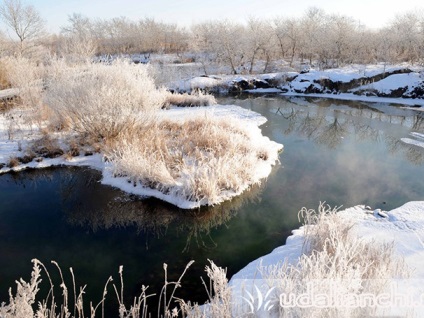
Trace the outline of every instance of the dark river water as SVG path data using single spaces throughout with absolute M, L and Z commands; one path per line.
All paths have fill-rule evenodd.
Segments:
M 0 175 L 0 301 L 8 301 L 8 287 L 15 287 L 15 280 L 21 277 L 28 281 L 32 267 L 31 259 L 37 258 L 45 264 L 57 286 L 61 283 L 57 271 L 50 261 L 55 260 L 61 265 L 68 288 L 72 286 L 69 268 L 72 267 L 75 274 L 77 287 L 87 284 L 85 299 L 97 303 L 102 297 L 104 283 L 112 274 L 115 284 L 119 282 L 118 268 L 124 266 L 124 289 L 127 302 L 140 292 L 142 284 L 148 285 L 150 293 L 159 293 L 163 282 L 163 263 L 168 263 L 169 280 L 177 278 L 191 259 L 196 261 L 188 271 L 176 296 L 193 301 L 205 301 L 207 296 L 201 283 L 201 276 L 207 281 L 204 269 L 208 259 L 227 269 L 229 277 L 253 260 L 283 244 L 291 230 L 299 226 L 297 212 L 303 207 L 316 208 L 322 200 L 331 205 L 348 207 L 359 204 L 390 210 L 410 200 L 424 200 L 424 149 L 405 144 L 399 139 L 409 137 L 410 132 L 424 133 L 424 113 L 385 104 L 298 98 L 261 97 L 241 99 L 224 98 L 219 103 L 236 104 L 264 115 L 269 120 L 262 128 L 264 134 L 285 146 L 278 164 L 267 180 L 234 200 L 216 207 L 190 211 L 184 211 L 155 199 L 140 199 L 99 183 L 101 173 L 85 168 L 55 168 Z M 117 309 L 113 289 L 109 287 L 107 308 L 112 317 Z M 152 298 L 151 308 L 156 306 L 156 300 Z M 55 298 L 61 298 L 59 289 Z

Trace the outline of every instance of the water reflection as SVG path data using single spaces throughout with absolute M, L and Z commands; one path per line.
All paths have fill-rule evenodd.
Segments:
M 286 135 L 295 134 L 299 134 L 313 141 L 330 149 L 334 149 L 340 146 L 346 135 L 351 133 L 359 140 L 368 140 L 376 143 L 385 142 L 391 154 L 398 153 L 403 154 L 407 160 L 416 165 L 421 165 L 424 161 L 424 149 L 410 144 L 403 143 L 397 135 L 392 136 L 390 130 L 382 130 L 376 123 L 399 125 L 420 133 L 424 132 L 424 116 L 423 112 L 417 111 L 407 111 L 385 105 L 383 110 L 379 104 L 374 108 L 358 102 L 341 102 L 335 103 L 332 101 L 319 99 L 320 101 L 313 100 L 313 105 L 310 99 L 295 98 L 289 101 L 297 107 L 279 107 L 275 110 L 275 114 L 280 116 L 289 123 L 283 132 Z M 371 119 L 367 121 L 363 119 Z
M 81 184 L 87 185 L 87 181 L 84 175 L 74 175 L 69 177 L 61 191 L 63 199 L 67 201 L 65 213 L 67 222 L 71 225 L 89 229 L 94 232 L 101 230 L 108 230 L 114 228 L 134 227 L 139 234 L 151 235 L 158 238 L 165 236 L 169 228 L 176 230 L 180 235 L 187 237 L 184 251 L 188 251 L 193 241 L 198 247 L 209 248 L 217 246 L 210 235 L 211 230 L 222 226 L 235 216 L 244 205 L 260 201 L 263 186 L 255 185 L 241 195 L 214 207 L 205 207 L 193 210 L 185 210 L 179 209 L 172 205 L 154 198 L 143 198 L 122 193 L 118 196 L 112 198 L 100 206 L 93 206 L 86 200 L 81 200 L 75 197 L 79 195 L 76 189 L 81 188 Z

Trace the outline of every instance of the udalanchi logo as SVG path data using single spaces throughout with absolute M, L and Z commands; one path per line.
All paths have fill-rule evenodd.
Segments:
M 250 312 L 248 313 L 255 313 L 262 310 L 266 311 L 270 311 L 274 306 L 270 297 L 275 288 L 276 287 L 273 287 L 267 291 L 265 295 L 263 295 L 263 294 L 259 288 L 255 285 L 254 286 L 254 287 L 256 291 L 256 297 L 252 295 L 249 291 L 245 291 L 249 297 L 250 298 L 243 297 L 242 295 L 242 298 L 246 301 L 250 308 Z

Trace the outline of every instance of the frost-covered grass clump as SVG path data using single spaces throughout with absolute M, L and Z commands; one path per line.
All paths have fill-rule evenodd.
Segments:
M 253 125 L 243 125 L 230 118 L 216 118 L 203 116 L 184 121 L 174 121 L 167 119 L 159 119 L 147 126 L 141 126 L 137 129 L 131 129 L 122 134 L 108 150 L 108 158 L 113 164 L 113 175 L 126 178 L 135 185 L 148 187 L 161 193 L 161 197 L 171 202 L 178 202 L 179 206 L 189 208 L 202 205 L 211 205 L 220 203 L 240 193 L 266 176 L 263 165 L 269 167 L 277 161 L 278 152 L 275 148 L 275 144 L 260 134 L 259 128 Z

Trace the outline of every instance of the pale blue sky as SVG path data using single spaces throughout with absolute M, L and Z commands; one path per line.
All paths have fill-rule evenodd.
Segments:
M 324 9 L 328 13 L 338 13 L 353 17 L 369 27 L 379 27 L 385 24 L 398 13 L 424 8 L 423 0 L 325 0 L 216 0 L 212 1 L 192 0 L 175 1 L 169 0 L 21 0 L 25 3 L 33 4 L 47 22 L 49 32 L 58 32 L 61 26 L 66 25 L 68 16 L 73 13 L 80 13 L 88 17 L 105 19 L 122 16 L 135 20 L 146 17 L 154 18 L 158 21 L 175 23 L 184 26 L 197 22 L 226 18 L 244 22 L 250 15 L 261 18 L 272 18 L 276 16 L 301 16 L 307 8 L 314 6 Z

